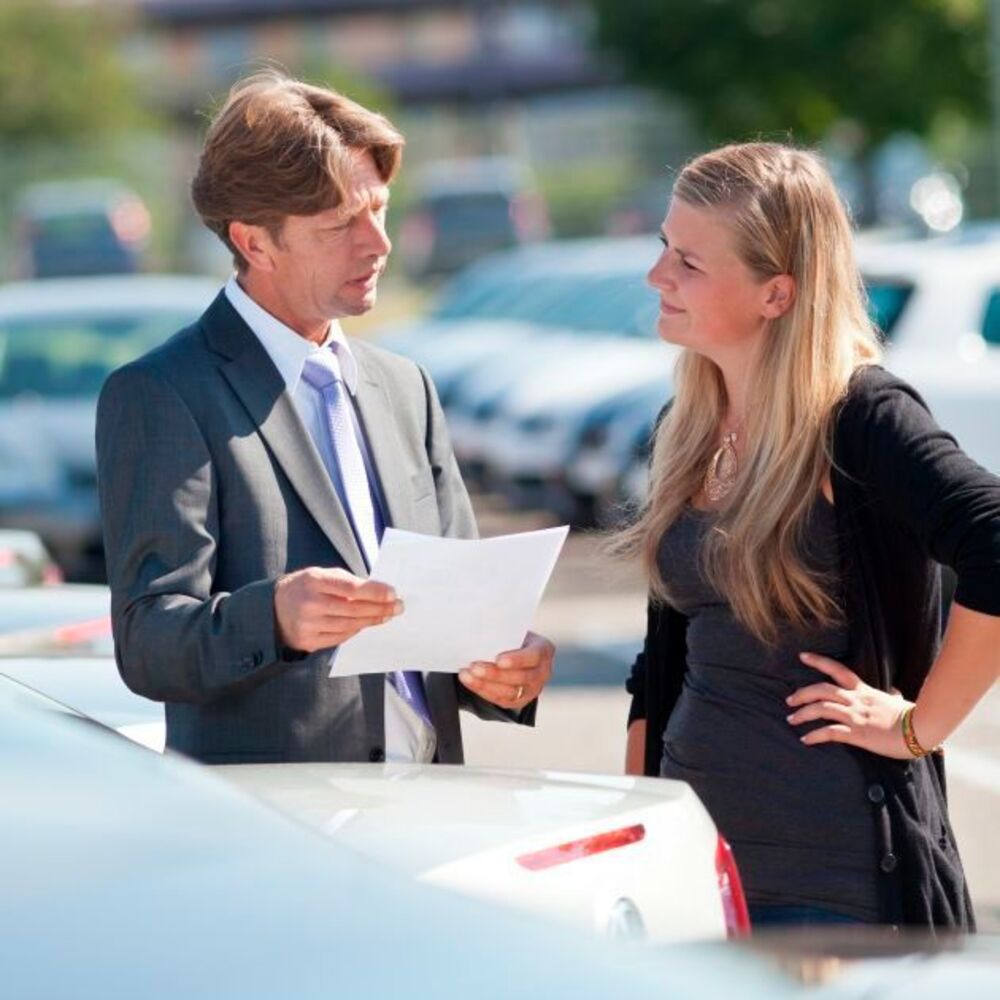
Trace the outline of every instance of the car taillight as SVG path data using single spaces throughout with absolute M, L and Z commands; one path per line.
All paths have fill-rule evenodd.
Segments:
M 726 927 L 727 937 L 732 938 L 748 937 L 751 931 L 748 909 L 736 862 L 730 846 L 720 834 L 717 843 L 715 863 L 719 889 Z
M 544 870 L 573 861 L 627 846 L 643 840 L 645 836 L 645 827 L 641 823 L 631 826 L 602 833 L 519 856 L 515 859 L 519 865 L 532 871 Z
M 54 631 L 53 636 L 56 643 L 62 646 L 69 646 L 88 643 L 112 634 L 110 617 L 102 617 L 102 618 L 76 623 L 58 628 Z

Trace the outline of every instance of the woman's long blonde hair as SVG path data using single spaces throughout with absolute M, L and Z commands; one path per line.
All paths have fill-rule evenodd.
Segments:
M 855 260 L 850 222 L 829 174 L 818 155 L 776 143 L 751 143 L 726 146 L 698 157 L 685 167 L 674 184 L 673 197 L 694 208 L 712 210 L 731 228 L 738 255 L 761 281 L 787 273 L 795 279 L 796 293 L 791 309 L 768 325 L 751 380 L 744 429 L 746 447 L 735 486 L 720 508 L 715 530 L 707 533 L 701 564 L 706 577 L 730 603 L 738 620 L 762 641 L 774 641 L 782 621 L 798 627 L 837 620 L 841 612 L 827 580 L 807 564 L 805 553 L 807 519 L 832 465 L 831 446 L 833 416 L 855 369 L 880 358 L 879 338 L 865 307 L 865 295 Z M 700 493 L 707 466 L 718 447 L 727 403 L 722 373 L 712 360 L 686 349 L 677 363 L 674 403 L 658 428 L 653 448 L 649 496 L 636 521 L 618 538 L 617 550 L 641 556 L 655 597 L 669 601 L 670 594 L 657 563 L 662 538 L 688 501 Z

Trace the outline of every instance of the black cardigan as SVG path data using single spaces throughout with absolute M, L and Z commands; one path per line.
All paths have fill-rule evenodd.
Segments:
M 866 367 L 855 373 L 834 424 L 832 481 L 844 576 L 852 668 L 868 683 L 883 690 L 895 688 L 913 701 L 938 653 L 942 628 L 940 566 L 947 565 L 957 572 L 956 602 L 968 608 L 1000 617 L 1000 481 L 975 464 L 935 422 L 916 390 L 879 367 Z M 855 750 L 864 771 L 879 844 L 880 916 L 886 924 L 973 928 L 974 921 L 964 876 L 946 811 L 943 759 L 938 753 L 922 760 L 900 761 Z M 682 689 L 686 663 L 686 618 L 668 605 L 649 602 L 645 646 L 634 662 L 627 687 L 634 698 L 628 720 L 647 719 L 644 773 L 658 776 L 667 721 Z

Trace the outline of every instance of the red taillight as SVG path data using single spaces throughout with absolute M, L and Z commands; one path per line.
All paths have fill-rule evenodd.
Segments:
M 720 835 L 717 840 L 716 859 L 716 869 L 727 934 L 729 938 L 749 937 L 751 930 L 749 915 L 741 880 L 732 850 L 724 838 Z
M 55 630 L 54 635 L 55 642 L 60 645 L 76 645 L 88 642 L 111 635 L 111 622 L 109 616 L 98 619 L 91 620 L 61 627 Z
M 520 856 L 516 860 L 521 866 L 533 871 L 542 870 L 582 858 L 591 856 L 641 841 L 645 836 L 645 829 L 642 823 L 555 846 Z
M 63 574 L 60 568 L 54 564 L 47 564 L 44 568 L 42 574 L 42 583 L 45 585 L 57 585 L 65 582 Z

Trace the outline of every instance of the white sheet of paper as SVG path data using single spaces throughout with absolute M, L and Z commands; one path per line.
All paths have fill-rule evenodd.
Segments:
M 388 528 L 384 533 L 370 578 L 390 584 L 406 607 L 403 613 L 385 624 L 367 628 L 342 645 L 333 656 L 330 676 L 388 672 L 405 669 L 456 673 L 471 662 L 494 660 L 500 653 L 521 647 L 569 529 L 564 526 L 479 540 L 442 538 Z

